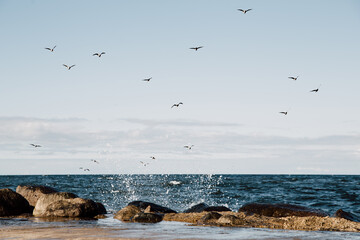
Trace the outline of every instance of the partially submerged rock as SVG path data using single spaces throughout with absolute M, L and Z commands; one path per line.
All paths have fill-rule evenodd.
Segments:
M 155 213 L 175 213 L 177 212 L 169 208 L 161 206 L 160 205 L 149 202 L 141 201 L 134 201 L 132 202 L 131 202 L 127 205 L 132 205 L 137 207 L 140 208 L 141 211 L 144 211 L 149 205 L 150 207 L 152 212 Z
M 336 217 L 345 219 L 356 222 L 360 222 L 360 217 L 352 213 L 344 211 L 341 209 L 340 209 L 336 211 L 335 216 Z
M 37 185 L 20 185 L 16 188 L 16 192 L 20 194 L 28 201 L 31 206 L 35 207 L 36 203 L 40 197 L 41 197 L 46 194 L 58 192 L 58 191 L 53 188 L 45 186 Z
M 204 203 L 200 203 L 198 204 L 197 204 L 184 211 L 184 213 L 193 213 L 206 211 L 207 212 L 215 211 L 216 212 L 230 211 L 232 210 L 224 206 L 209 206 L 208 204 Z
M 24 197 L 10 189 L 0 189 L 0 217 L 5 216 L 14 216 L 26 213 L 31 213 L 32 209 L 33 209 L 29 204 L 27 200 Z
M 132 222 L 145 223 L 157 223 L 163 220 L 163 215 L 155 213 L 149 213 L 139 212 L 141 213 L 137 213 L 132 219 Z
M 114 217 L 116 219 L 118 219 L 125 222 L 130 222 L 135 215 L 141 212 L 141 210 L 140 208 L 133 205 L 129 205 L 125 207 L 117 212 Z
M 239 209 L 238 212 L 243 212 L 249 215 L 254 214 L 271 217 L 278 217 L 297 216 L 301 217 L 310 216 L 316 216 L 323 217 L 328 216 L 326 213 L 320 210 L 310 208 L 296 205 L 286 204 L 270 204 L 252 203 L 248 203 L 250 204 L 246 204 Z

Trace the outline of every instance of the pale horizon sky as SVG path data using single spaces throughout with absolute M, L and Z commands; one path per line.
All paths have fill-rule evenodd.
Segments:
M 360 174 L 360 66 L 360 23 L 360 2 L 355 0 L 283 1 L 249 0 L 147 1 L 143 0 L 123 1 L 47 1 L 43 0 L 21 1 L 0 0 L 1 53 L 0 62 L 0 160 L 2 164 L 0 175 L 17 174 L 128 174 L 136 173 L 273 174 Z M 237 8 L 253 9 L 243 15 Z M 101 59 L 91 54 L 106 51 Z M 31 148 L 30 143 L 41 144 L 40 148 Z M 205 46 L 197 51 L 188 48 L 197 46 Z M 298 81 L 290 80 L 288 76 L 299 76 Z M 63 64 L 76 66 L 67 71 Z M 185 103 L 177 108 L 170 107 L 179 102 Z M 53 53 L 44 49 L 56 46 Z M 91 172 L 83 172 L 80 167 L 89 168 Z M 190 151 L 184 145 L 195 145 Z M 100 164 L 92 163 L 91 159 L 99 160 Z M 150 77 L 152 81 L 146 82 L 141 80 Z M 144 167 L 139 161 L 150 163 Z M 309 92 L 318 87 L 318 93 Z M 289 111 L 286 116 L 278 112 Z

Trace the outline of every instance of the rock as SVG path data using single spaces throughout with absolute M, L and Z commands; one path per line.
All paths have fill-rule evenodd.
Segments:
M 352 221 L 356 222 L 360 222 L 360 217 L 352 213 L 344 211 L 341 209 L 340 209 L 336 211 L 335 216 L 335 217 L 342 218 Z
M 301 217 L 310 216 L 316 216 L 323 217 L 328 216 L 326 213 L 320 210 L 308 208 L 306 207 L 296 205 L 284 204 L 268 204 L 252 203 L 248 203 L 250 204 L 246 204 L 240 208 L 238 212 L 243 212 L 247 214 L 256 214 L 264 216 L 273 217 L 278 217 L 297 216 Z
M 16 188 L 16 192 L 20 194 L 28 201 L 31 206 L 35 207 L 37 200 L 42 196 L 46 194 L 58 192 L 58 191 L 53 188 L 45 186 L 41 186 L 33 185 L 34 186 L 28 185 L 20 185 Z
M 169 221 L 186 222 L 196 224 L 203 216 L 207 214 L 207 212 L 203 212 L 199 213 L 168 213 L 164 215 L 164 221 Z
M 222 215 L 216 212 L 209 212 L 204 215 L 204 216 L 199 219 L 197 223 L 200 224 L 210 224 L 216 222 L 216 220 L 218 220 Z
M 46 214 L 47 208 L 51 203 L 62 200 L 77 198 L 77 195 L 73 194 L 74 193 L 63 192 L 59 192 L 57 193 L 53 193 L 45 194 L 39 198 L 35 206 L 33 213 L 34 216 L 37 217 L 45 216 Z
M 198 204 L 197 204 L 184 211 L 184 213 L 199 213 L 205 211 L 203 210 L 207 208 L 210 206 L 205 203 L 200 203 Z
M 96 203 L 98 210 L 98 214 L 107 214 L 107 211 L 103 204 L 99 202 L 96 202 Z
M 147 213 L 142 212 L 138 213 L 132 218 L 132 222 L 145 223 L 155 223 L 159 222 L 163 220 L 163 215 L 162 215 L 155 213 Z
M 22 214 L 27 213 L 31 213 L 32 209 L 33 209 L 29 204 L 27 200 L 24 197 L 10 189 L 0 189 L 0 216 L 13 216 Z
M 134 201 L 132 202 L 131 202 L 127 205 L 132 205 L 137 207 L 140 208 L 141 211 L 144 211 L 149 205 L 150 207 L 152 212 L 157 213 L 175 213 L 177 212 L 169 208 L 158 205 L 153 203 L 141 201 Z
M 233 215 L 224 215 L 226 216 L 222 216 L 217 220 L 217 224 L 221 225 L 224 226 L 222 225 L 228 226 L 226 225 L 235 226 L 245 225 L 246 222 L 240 218 Z
M 219 212 L 230 211 L 232 210 L 224 206 L 211 206 L 206 208 L 202 211 L 210 212 L 212 211 Z
M 82 218 L 92 218 L 98 215 L 98 205 L 93 201 L 88 199 L 76 198 L 69 198 L 71 199 L 66 199 L 55 201 L 51 203 L 47 206 L 45 211 L 40 215 L 35 215 L 38 217 L 59 217 Z
M 115 214 L 114 218 L 122 221 L 127 222 L 131 221 L 133 217 L 137 214 L 141 212 L 140 208 L 133 205 L 129 205 L 124 208 L 120 210 Z

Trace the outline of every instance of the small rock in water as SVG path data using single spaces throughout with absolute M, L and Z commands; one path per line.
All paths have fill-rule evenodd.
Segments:
M 335 216 L 335 217 L 342 218 L 352 221 L 356 222 L 360 222 L 360 217 L 352 213 L 344 211 L 341 209 L 340 209 L 336 211 Z
M 323 217 L 328 216 L 326 213 L 320 210 L 314 209 L 309 208 L 301 206 L 288 204 L 270 204 L 252 203 L 248 203 L 250 204 L 246 204 L 239 209 L 238 212 L 244 212 L 244 213 L 249 215 L 253 214 L 257 214 L 270 217 L 278 217 L 297 216 L 301 217 L 308 216 L 314 216 Z
M 125 222 L 130 222 L 135 215 L 141 212 L 141 210 L 140 208 L 133 205 L 129 205 L 125 207 L 117 212 L 114 217 L 116 219 L 118 219 Z
M 205 203 L 200 203 L 198 204 L 197 204 L 184 211 L 184 213 L 199 213 L 205 211 L 203 210 L 207 208 L 210 206 Z
M 159 222 L 163 220 L 163 216 L 159 214 L 153 213 L 149 213 L 139 212 L 141 213 L 137 213 L 132 219 L 133 222 L 146 223 L 155 223 Z
M 177 212 L 169 208 L 161 206 L 160 205 L 149 202 L 139 201 L 134 201 L 132 202 L 131 202 L 127 205 L 133 205 L 140 208 L 141 211 L 143 211 L 149 206 L 151 207 L 151 211 L 155 213 L 175 213 Z
M 224 206 L 211 206 L 206 208 L 202 211 L 206 211 L 208 212 L 213 211 L 217 212 L 232 211 L 232 210 Z
M 33 209 L 29 204 L 27 200 L 21 195 L 17 193 L 10 189 L 0 189 L 0 216 L 12 216 L 19 215 L 25 213 L 31 213 L 32 209 Z

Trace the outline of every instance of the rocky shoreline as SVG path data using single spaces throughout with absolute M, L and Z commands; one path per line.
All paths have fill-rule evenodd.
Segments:
M 201 203 L 194 206 L 179 213 L 169 208 L 154 203 L 141 201 L 135 201 L 128 204 L 128 205 L 114 214 L 114 218 L 124 222 L 155 223 L 162 221 L 171 221 L 186 222 L 198 226 L 240 227 L 247 228 L 261 228 L 294 230 L 315 231 L 327 231 L 360 232 L 360 218 L 352 213 L 346 212 L 340 209 L 332 216 L 320 210 L 296 205 L 285 204 L 249 203 L 244 205 L 236 212 L 224 206 L 210 206 L 205 203 Z M 65 192 L 59 192 L 51 187 L 43 186 L 18 186 L 16 192 L 10 189 L 0 189 L 0 217 L 35 217 L 44 219 L 65 218 L 71 218 L 80 219 L 89 218 L 93 219 L 106 217 L 107 211 L 103 205 L 92 200 L 80 198 L 76 194 Z

